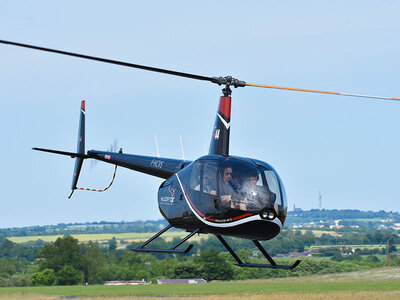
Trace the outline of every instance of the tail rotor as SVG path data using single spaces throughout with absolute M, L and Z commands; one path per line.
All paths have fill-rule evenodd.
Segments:
M 77 153 L 84 155 L 85 153 L 85 101 L 84 99 L 81 103 L 80 114 L 79 129 L 78 134 L 77 149 Z M 72 198 L 71 197 L 73 193 L 77 188 L 77 184 L 79 176 L 82 166 L 84 158 L 85 157 L 76 157 L 75 160 L 75 165 L 72 180 L 71 189 L 71 193 L 68 198 Z

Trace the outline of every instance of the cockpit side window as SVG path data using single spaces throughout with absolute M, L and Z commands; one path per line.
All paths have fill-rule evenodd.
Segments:
M 190 189 L 200 191 L 200 185 L 201 181 L 200 180 L 202 165 L 200 162 L 197 162 L 193 164 L 191 172 L 189 187 Z
M 218 171 L 218 166 L 216 162 L 206 162 L 203 169 L 202 178 L 202 191 L 205 193 L 209 194 L 216 195 L 217 191 L 217 187 L 216 187 Z
M 268 184 L 270 191 L 275 194 L 275 198 L 274 207 L 278 214 L 284 218 L 285 218 L 286 214 L 287 205 L 286 200 L 286 196 L 284 188 L 282 183 L 281 183 L 280 179 L 273 170 L 270 170 L 264 169 L 264 172 L 265 178 Z
M 265 170 L 264 173 L 268 186 L 270 190 L 271 191 L 276 194 L 276 198 L 275 202 L 279 205 L 281 205 L 281 199 L 280 195 L 279 184 L 277 179 L 273 171 Z

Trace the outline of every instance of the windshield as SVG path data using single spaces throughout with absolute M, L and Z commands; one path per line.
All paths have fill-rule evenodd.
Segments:
M 275 175 L 274 171 L 270 171 L 244 160 L 229 158 L 218 160 L 207 160 L 203 159 L 195 162 L 178 173 L 180 177 L 190 201 L 190 205 L 202 216 L 220 221 L 220 222 L 232 220 L 249 213 L 257 214 L 264 209 L 275 210 L 277 214 L 280 207 L 282 207 L 282 199 L 279 179 Z

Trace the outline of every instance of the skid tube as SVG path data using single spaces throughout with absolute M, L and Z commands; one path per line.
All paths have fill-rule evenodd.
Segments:
M 144 247 L 167 231 L 171 228 L 173 227 L 170 223 L 169 225 L 156 234 L 152 237 L 146 241 L 137 248 L 129 249 L 132 251 L 136 252 L 157 253 L 164 253 L 181 254 L 185 254 L 189 252 L 192 248 L 193 244 L 188 245 L 187 249 L 180 250 L 175 249 L 182 244 L 194 235 L 200 231 L 200 229 L 197 229 L 193 231 L 180 241 L 172 246 L 171 248 L 167 249 L 148 249 Z
M 291 265 L 278 265 L 262 246 L 258 240 L 252 240 L 253 242 L 260 251 L 264 256 L 270 263 L 271 264 L 261 264 L 243 263 L 242 261 L 221 235 L 216 235 L 219 240 L 237 262 L 237 263 L 233 264 L 240 267 L 265 268 L 278 269 L 284 269 L 289 270 L 293 269 L 299 265 L 301 261 L 300 260 L 296 260 L 296 262 Z

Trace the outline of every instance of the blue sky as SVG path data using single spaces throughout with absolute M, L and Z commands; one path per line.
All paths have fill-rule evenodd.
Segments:
M 0 5 L 0 39 L 26 43 L 208 76 L 233 76 L 250 83 L 254 83 L 399 97 L 400 41 L 400 3 L 396 1 L 224 1 L 213 2 L 163 1 L 148 2 L 120 1 L 111 4 L 107 1 L 2 1 Z M 80 101 L 86 99 L 86 135 L 87 149 L 105 150 L 116 139 L 126 153 L 156 155 L 154 133 L 157 133 L 161 156 L 181 158 L 179 135 L 182 139 L 187 159 L 196 159 L 207 151 L 221 88 L 209 83 L 174 77 L 9 46 L 0 45 L 0 117 L 3 171 L 1 175 L 0 227 L 53 224 L 62 222 L 113 221 L 161 218 L 156 199 L 160 179 L 119 168 L 115 184 L 105 194 L 77 191 L 71 199 L 67 199 L 72 175 L 73 159 L 32 151 L 33 146 L 75 151 Z M 394 102 L 272 90 L 247 87 L 233 90 L 230 154 L 261 159 L 273 165 L 285 183 L 290 209 L 294 205 L 307 209 L 318 207 L 318 190 L 322 195 L 322 206 L 326 208 L 400 211 L 398 182 L 400 175 L 400 103 Z M 100 163 L 93 167 L 85 161 L 79 186 L 99 188 L 108 185 L 114 167 Z

